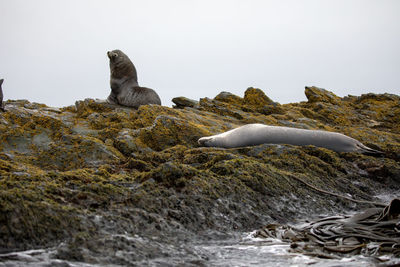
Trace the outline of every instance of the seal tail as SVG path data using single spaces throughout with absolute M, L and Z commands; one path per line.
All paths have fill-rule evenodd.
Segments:
M 377 156 L 385 154 L 384 153 L 384 152 L 370 148 L 366 146 L 361 143 L 360 143 L 356 145 L 360 152 L 367 155 L 373 155 Z

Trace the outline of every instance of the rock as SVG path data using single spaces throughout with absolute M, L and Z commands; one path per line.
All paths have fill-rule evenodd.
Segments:
M 176 104 L 176 108 L 193 107 L 197 106 L 199 102 L 182 96 L 183 97 L 176 97 L 172 99 L 172 102 Z
M 50 107 L 46 107 L 48 108 L 44 108 L 43 110 L 51 112 L 54 112 L 59 114 L 63 112 L 61 110 L 60 108 Z
M 305 89 L 305 93 L 309 103 L 322 102 L 324 102 L 334 104 L 338 104 L 339 100 L 341 99 L 331 92 L 326 90 L 322 88 L 314 87 L 316 86 L 308 87 L 306 85 Z
M 32 144 L 39 148 L 40 149 L 44 150 L 48 150 L 50 146 L 50 144 L 54 141 L 50 138 L 48 130 L 41 133 L 33 136 L 32 140 Z
M 217 95 L 214 99 L 215 100 L 222 102 L 234 104 L 239 104 L 239 105 L 243 104 L 243 98 L 240 97 L 233 94 L 229 92 L 221 92 L 221 93 Z
M 308 102 L 281 104 L 272 101 L 260 89 L 248 88 L 243 98 L 223 91 L 213 99 L 203 98 L 198 102 L 180 97 L 175 99 L 176 108 L 153 105 L 145 105 L 136 110 L 107 104 L 100 100 L 88 99 L 77 101 L 75 105 L 58 109 L 25 100 L 7 100 L 7 112 L 0 115 L 0 252 L 57 247 L 56 259 L 94 263 L 101 265 L 135 265 L 145 259 L 154 259 L 170 248 L 182 247 L 181 243 L 204 232 L 225 233 L 251 231 L 269 223 L 292 223 L 300 219 L 308 219 L 321 213 L 334 214 L 358 209 L 366 206 L 316 191 L 299 180 L 334 193 L 361 199 L 378 201 L 371 196 L 400 191 L 400 109 L 398 96 L 371 94 L 341 98 L 328 91 L 309 86 L 306 90 Z M 198 147 L 197 138 L 220 133 L 248 123 L 258 123 L 341 132 L 385 153 L 384 157 L 376 158 L 355 153 L 337 153 L 323 148 L 265 144 L 259 146 L 230 149 Z
M 94 112 L 98 112 L 111 111 L 113 106 L 106 103 L 107 102 L 91 99 L 90 100 L 89 98 L 82 101 L 76 101 L 75 105 L 77 114 L 82 117 L 89 115 Z
M 200 101 L 200 109 L 206 111 L 207 111 L 218 114 L 219 115 L 228 116 L 232 118 L 232 119 L 236 119 L 240 120 L 244 119 L 244 115 L 245 113 L 241 110 L 237 108 L 232 108 L 232 106 L 226 103 L 217 101 L 218 100 L 213 100 L 206 98 L 201 98 Z
M 126 156 L 130 156 L 133 153 L 140 152 L 138 153 L 150 152 L 153 150 L 152 149 L 146 145 L 141 142 L 139 138 L 139 130 L 123 129 L 119 132 L 114 144 L 117 149 L 123 154 Z
M 263 91 L 259 89 L 250 87 L 245 91 L 244 102 L 246 105 L 261 106 L 269 105 L 274 104 L 274 103 L 271 99 L 267 97 Z
M 139 137 L 142 143 L 155 150 L 159 151 L 179 144 L 183 145 L 194 146 L 197 144 L 197 140 L 203 135 L 208 133 L 189 121 L 182 120 L 181 118 L 172 117 L 172 116 L 161 115 L 156 118 L 152 126 L 139 131 Z

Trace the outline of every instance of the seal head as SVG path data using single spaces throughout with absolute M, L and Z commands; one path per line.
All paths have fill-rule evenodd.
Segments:
M 118 89 L 120 84 L 129 81 L 133 85 L 138 86 L 137 76 L 137 72 L 135 67 L 127 55 L 120 50 L 114 50 L 109 52 L 108 50 L 107 55 L 110 61 L 109 63 L 110 67 L 111 77 L 110 81 L 111 89 L 114 90 Z

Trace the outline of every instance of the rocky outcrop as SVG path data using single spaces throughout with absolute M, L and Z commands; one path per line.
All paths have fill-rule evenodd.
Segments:
M 326 90 L 314 87 L 306 87 L 307 102 L 282 105 L 271 100 L 260 89 L 248 88 L 243 97 L 224 92 L 212 99 L 203 98 L 198 102 L 176 97 L 176 108 L 153 105 L 141 106 L 138 110 L 112 105 L 93 99 L 77 101 L 76 105 L 59 109 L 23 100 L 5 102 L 7 112 L 0 115 L 0 252 L 58 245 L 63 242 L 57 249 L 57 258 L 99 263 L 121 263 L 121 258 L 112 256 L 110 251 L 123 250 L 127 246 L 145 246 L 136 239 L 128 241 L 120 235 L 154 237 L 164 240 L 174 240 L 207 231 L 231 232 L 253 230 L 272 222 L 284 223 L 311 216 L 317 212 L 329 214 L 362 208 L 367 206 L 329 195 L 322 194 L 306 184 L 358 199 L 380 201 L 373 198 L 377 194 L 397 192 L 400 186 L 400 96 L 385 94 L 371 94 L 341 98 Z M 384 152 L 384 156 L 376 158 L 355 153 L 337 153 L 323 148 L 265 144 L 260 146 L 231 149 L 206 148 L 198 146 L 197 141 L 200 137 L 219 133 L 247 123 L 258 123 L 341 132 L 358 140 L 370 147 Z M 124 258 L 123 264 L 151 256 L 159 247 L 149 245 L 151 249 L 136 250 Z

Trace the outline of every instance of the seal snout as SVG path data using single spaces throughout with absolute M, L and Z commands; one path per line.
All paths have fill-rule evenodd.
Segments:
M 117 53 L 116 53 L 112 51 L 108 51 L 107 53 L 107 57 L 108 55 L 109 59 L 113 59 L 117 57 L 118 56 Z
M 212 140 L 212 137 L 202 137 L 198 140 L 198 144 L 201 146 L 210 146 L 209 141 Z
M 204 146 L 204 144 L 206 140 L 206 139 L 207 138 L 203 137 L 199 139 L 198 142 L 199 145 Z

